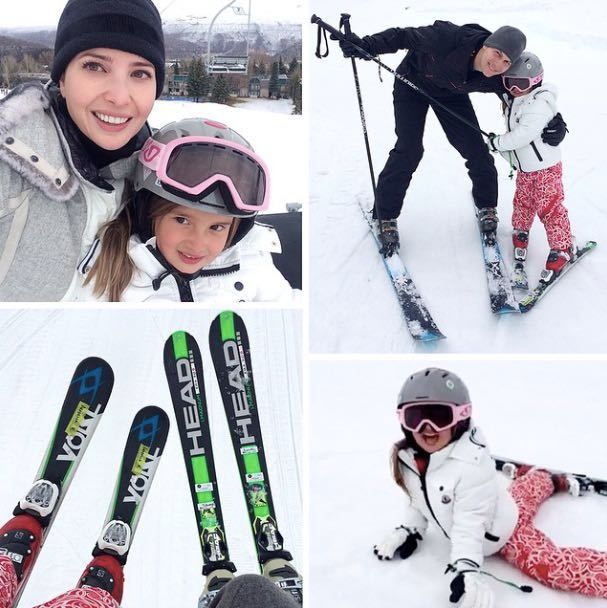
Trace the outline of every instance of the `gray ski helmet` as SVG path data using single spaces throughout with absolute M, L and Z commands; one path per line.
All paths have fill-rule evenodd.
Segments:
M 544 72 L 540 59 L 534 54 L 525 50 L 519 59 L 511 66 L 509 70 L 502 75 L 502 79 L 507 90 L 511 90 L 513 86 L 522 91 L 542 83 Z M 523 85 L 525 81 L 528 81 L 527 86 Z
M 147 209 L 150 193 L 168 201 L 202 211 L 239 218 L 239 225 L 231 244 L 233 245 L 245 236 L 253 226 L 257 211 L 246 215 L 231 213 L 227 208 L 224 197 L 224 189 L 216 188 L 211 191 L 200 201 L 194 201 L 186 196 L 180 196 L 178 189 L 165 187 L 158 179 L 155 172 L 138 162 L 136 168 L 134 182 L 135 198 L 134 202 L 135 230 L 144 242 L 152 236 L 151 224 L 147 216 Z M 188 118 L 170 123 L 153 133 L 152 139 L 163 144 L 167 144 L 181 138 L 192 136 L 210 137 L 235 143 L 254 151 L 250 143 L 238 133 L 224 124 L 204 118 Z
M 425 402 L 431 401 L 452 403 L 456 405 L 470 404 L 470 398 L 468 390 L 464 383 L 456 374 L 440 368 L 428 368 L 413 374 L 407 378 L 400 391 L 398 397 L 397 407 L 408 403 Z

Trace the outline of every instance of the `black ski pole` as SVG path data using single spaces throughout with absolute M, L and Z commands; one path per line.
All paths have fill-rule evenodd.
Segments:
M 330 33 L 334 39 L 348 42 L 363 55 L 363 57 L 376 63 L 382 68 L 390 73 L 396 78 L 409 86 L 414 90 L 447 112 L 460 121 L 481 134 L 485 137 L 489 138 L 489 134 L 484 131 L 477 126 L 438 101 L 405 77 L 394 70 L 385 64 L 380 60 L 349 40 L 338 30 L 314 14 L 311 18 L 311 22 Z
M 368 135 L 362 97 L 359 78 L 355 59 L 353 56 L 351 60 L 360 115 L 367 156 L 372 184 L 374 199 L 375 201 L 376 191 L 376 183 L 373 166 Z M 350 20 L 350 15 L 346 13 L 341 13 L 340 26 L 343 26 L 345 34 L 348 35 L 351 33 Z

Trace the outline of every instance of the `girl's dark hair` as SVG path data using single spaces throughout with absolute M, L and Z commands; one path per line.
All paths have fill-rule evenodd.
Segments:
M 390 459 L 392 476 L 397 485 L 403 489 L 408 494 L 404 478 L 400 469 L 398 455 L 399 450 L 408 448 L 410 445 L 409 441 L 406 437 L 393 444 Z

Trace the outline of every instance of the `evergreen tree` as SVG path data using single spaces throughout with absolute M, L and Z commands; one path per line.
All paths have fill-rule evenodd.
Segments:
M 287 70 L 287 69 L 282 59 L 282 56 L 279 56 L 279 60 L 278 65 L 279 74 L 286 74 Z
M 290 81 L 290 91 L 292 100 L 294 105 L 292 114 L 301 115 L 302 113 L 302 85 L 301 70 L 298 68 L 292 75 Z
M 217 103 L 224 104 L 228 102 L 229 96 L 229 86 L 227 81 L 221 73 L 215 81 L 214 84 L 211 97 L 211 101 Z
M 290 76 L 296 71 L 299 65 L 299 61 L 298 61 L 297 57 L 294 57 L 289 64 L 288 70 L 287 74 Z
M 204 83 L 204 70 L 201 58 L 193 58 L 189 67 L 187 85 L 188 95 L 192 97 L 195 102 L 199 102 L 200 98 L 204 95 L 203 87 Z
M 180 75 L 180 68 L 178 60 L 177 62 L 176 60 L 172 67 L 173 69 L 173 74 L 176 75 Z
M 269 83 L 269 98 L 275 97 L 278 98 L 280 94 L 279 89 L 278 77 L 279 73 L 279 62 L 273 62 L 272 67 Z
M 201 91 L 202 89 L 202 98 L 208 98 L 211 89 L 212 79 L 211 75 L 209 74 L 205 63 L 201 61 L 202 72 L 203 74 Z

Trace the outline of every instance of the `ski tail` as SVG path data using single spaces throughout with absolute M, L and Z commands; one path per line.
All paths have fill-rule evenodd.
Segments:
M 166 341 L 164 349 L 164 359 L 165 371 L 173 403 L 196 520 L 204 563 L 203 572 L 205 576 L 216 570 L 226 570 L 232 573 L 237 569 L 230 560 L 217 482 L 208 415 L 202 361 L 199 347 L 195 339 L 187 332 L 179 331 L 173 333 Z
M 105 553 L 116 557 L 121 564 L 125 564 L 139 519 L 166 443 L 169 427 L 169 420 L 167 415 L 162 409 L 155 406 L 147 406 L 138 411 L 129 430 L 113 495 L 101 534 L 93 551 L 94 556 Z

